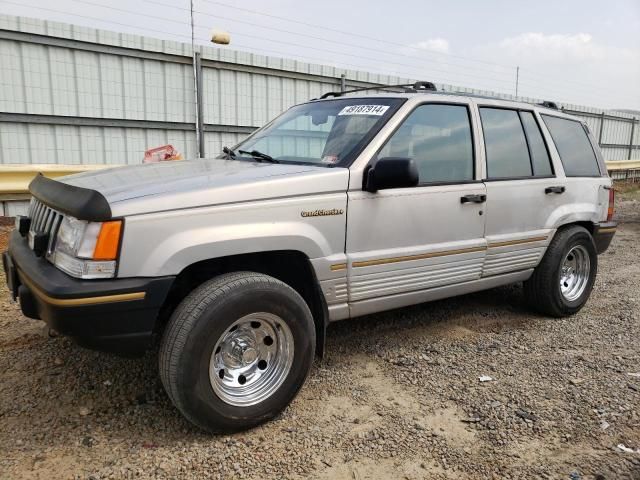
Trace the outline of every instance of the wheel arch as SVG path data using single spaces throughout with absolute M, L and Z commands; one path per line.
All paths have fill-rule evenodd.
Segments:
M 553 236 L 557 236 L 558 232 L 573 226 L 579 226 L 585 228 L 589 232 L 592 237 L 596 229 L 596 223 L 590 220 L 577 220 L 572 222 L 563 223 L 557 226 Z
M 578 221 L 568 224 L 562 226 L 569 226 L 573 225 L 580 226 L 584 228 L 593 236 L 596 226 L 595 222 L 591 221 Z
M 304 299 L 312 313 L 316 334 L 316 353 L 321 359 L 324 354 L 326 327 L 328 323 L 328 308 L 317 279 L 315 271 L 307 255 L 300 251 L 294 250 L 273 250 L 273 251 L 245 253 L 213 258 L 197 261 L 185 267 L 176 277 L 164 303 L 156 327 L 157 332 L 162 331 L 173 311 L 182 300 L 196 287 L 206 281 L 222 274 L 237 271 L 251 271 L 271 276 L 285 283 L 294 289 Z
M 569 203 L 561 206 L 553 210 L 548 217 L 546 224 L 547 228 L 560 229 L 572 225 L 580 225 L 587 229 L 590 233 L 594 232 L 596 223 L 600 221 L 601 213 L 594 204 L 580 203 Z

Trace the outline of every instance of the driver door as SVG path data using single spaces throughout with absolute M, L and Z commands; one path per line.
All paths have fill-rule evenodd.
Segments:
M 350 315 L 355 316 L 417 303 L 435 298 L 449 296 L 461 284 L 480 279 L 486 250 L 484 205 L 486 190 L 477 173 L 475 154 L 477 148 L 469 103 L 426 103 L 417 106 L 390 137 L 373 160 L 385 157 L 411 157 L 419 169 L 419 185 L 411 188 L 393 188 L 371 193 L 361 190 L 348 191 L 347 242 L 348 291 Z

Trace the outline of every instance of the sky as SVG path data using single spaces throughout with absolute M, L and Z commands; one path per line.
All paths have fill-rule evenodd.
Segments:
M 208 44 L 212 29 L 230 32 L 231 44 L 227 48 L 354 69 L 514 94 L 517 76 L 518 95 L 609 109 L 640 109 L 640 0 L 538 0 L 534 2 L 515 0 L 451 0 L 447 1 L 409 0 L 398 2 L 375 0 L 328 0 L 310 2 L 306 0 L 193 0 L 196 43 Z M 0 12 L 47 19 L 186 42 L 191 40 L 189 0 L 48 0 L 0 0 Z

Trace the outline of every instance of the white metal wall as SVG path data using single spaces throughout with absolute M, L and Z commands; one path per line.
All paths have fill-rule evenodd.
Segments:
M 196 157 L 195 144 L 195 132 L 180 130 L 58 125 L 0 122 L 0 163 L 11 164 L 136 164 L 141 162 L 144 151 L 151 146 L 172 144 L 187 157 Z
M 0 100 L 3 111 L 26 113 L 126 119 L 159 120 L 185 122 L 193 120 L 193 84 L 191 67 L 188 65 L 141 59 L 10 41 L 1 41 L 0 54 L 3 60 L 3 87 L 0 93 Z

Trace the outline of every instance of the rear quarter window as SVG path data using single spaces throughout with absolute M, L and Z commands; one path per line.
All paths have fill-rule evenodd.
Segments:
M 552 137 L 554 143 L 558 151 L 566 176 L 574 177 L 579 176 L 600 176 L 601 174 L 595 153 L 584 128 L 580 122 L 563 118 L 543 114 L 542 117 Z
M 532 112 L 520 111 L 520 117 L 527 136 L 534 173 L 535 176 L 551 176 L 553 172 L 549 155 L 543 138 L 537 123 Z

